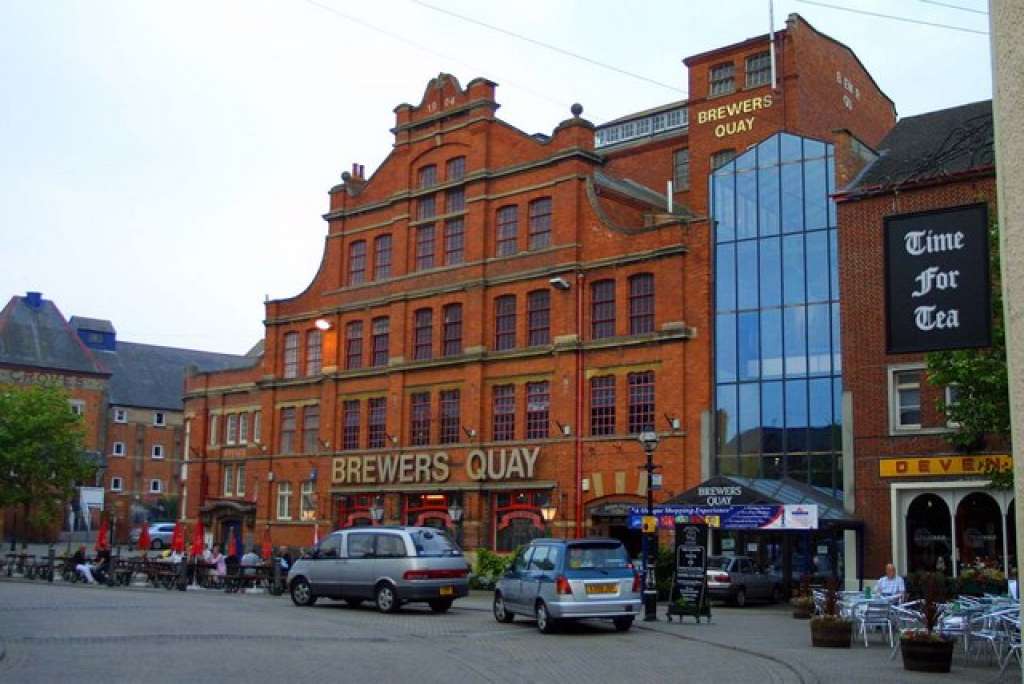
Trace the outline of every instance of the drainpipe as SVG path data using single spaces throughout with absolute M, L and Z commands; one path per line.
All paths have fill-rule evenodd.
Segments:
M 576 409 L 575 442 L 575 484 L 576 500 L 575 523 L 575 537 L 580 539 L 583 535 L 583 505 L 582 500 L 583 492 L 582 488 L 583 470 L 583 446 L 582 442 L 584 381 L 583 374 L 583 303 L 583 284 L 584 276 L 583 272 L 577 272 L 576 293 L 576 302 L 577 306 L 576 319 L 577 350 L 576 357 Z

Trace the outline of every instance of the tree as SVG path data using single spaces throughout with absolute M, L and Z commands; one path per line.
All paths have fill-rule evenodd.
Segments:
M 990 347 L 978 349 L 952 350 L 928 353 L 927 358 L 929 382 L 938 386 L 952 386 L 956 388 L 957 399 L 954 403 L 939 402 L 939 408 L 956 428 L 947 436 L 951 443 L 962 449 L 976 448 L 983 443 L 986 435 L 997 435 L 1008 439 L 1010 434 L 1010 417 L 1007 367 L 1000 272 L 998 227 L 994 224 L 989 230 L 990 252 L 990 272 L 992 276 L 992 343 Z
M 59 387 L 42 385 L 25 387 L 0 387 L 0 507 L 20 506 L 32 525 L 46 525 L 52 522 L 56 514 L 73 492 L 73 487 L 91 474 L 92 467 L 84 455 L 82 418 L 72 411 L 66 393 Z

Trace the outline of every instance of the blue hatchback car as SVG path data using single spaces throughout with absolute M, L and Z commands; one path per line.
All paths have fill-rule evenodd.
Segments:
M 562 621 L 594 618 L 611 620 L 619 631 L 628 630 L 639 613 L 641 604 L 641 579 L 633 567 L 623 544 L 616 539 L 594 538 L 572 540 L 541 538 L 533 541 L 517 553 L 507 573 L 499 580 L 495 592 L 493 606 L 494 617 L 500 622 L 509 623 L 518 615 L 536 619 L 539 630 L 544 633 L 554 632 Z

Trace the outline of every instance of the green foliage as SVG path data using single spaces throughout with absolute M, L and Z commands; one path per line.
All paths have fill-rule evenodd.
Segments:
M 32 524 L 43 525 L 50 523 L 73 491 L 75 485 L 90 475 L 91 467 L 84 457 L 82 419 L 71 410 L 67 395 L 62 389 L 52 386 L 0 387 L 0 506 L 20 506 L 26 511 Z
M 999 256 L 999 228 L 994 225 L 990 229 L 990 269 L 992 285 L 992 344 L 989 348 L 941 351 L 929 353 L 927 359 L 929 381 L 938 387 L 957 386 L 959 400 L 951 406 L 940 400 L 938 409 L 946 414 L 950 422 L 957 426 L 947 439 L 957 447 L 966 450 L 981 446 L 987 433 L 1009 437 L 1010 429 L 1009 398 Z
M 481 548 L 476 551 L 476 565 L 474 571 L 475 576 L 496 580 L 506 573 L 512 562 L 514 554 L 504 555 L 496 553 L 484 548 Z

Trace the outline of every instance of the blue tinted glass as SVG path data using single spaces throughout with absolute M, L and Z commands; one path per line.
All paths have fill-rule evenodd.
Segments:
M 841 373 L 842 369 L 842 358 L 840 308 L 840 303 L 833 303 L 831 306 L 831 330 L 833 358 L 833 373 Z
M 832 382 L 830 378 L 813 379 L 809 383 L 809 416 L 811 429 L 809 435 L 810 442 L 809 449 L 813 451 L 827 451 L 832 449 L 832 401 L 833 397 Z
M 712 178 L 714 205 L 713 209 L 716 222 L 716 237 L 718 242 L 729 241 L 735 239 L 734 194 L 734 185 L 735 177 L 731 175 L 720 175 L 716 173 Z
M 804 234 L 785 236 L 783 240 L 783 300 L 785 304 L 796 304 L 805 302 L 805 271 L 804 248 Z
M 830 264 L 829 271 L 831 295 L 831 299 L 835 300 L 839 298 L 838 256 L 838 230 L 831 230 L 829 233 L 829 246 Z
M 758 163 L 759 167 L 764 168 L 777 165 L 779 160 L 779 136 L 776 135 L 769 138 L 758 145 Z
M 739 429 L 741 437 L 741 450 L 745 453 L 757 453 L 761 452 L 759 389 L 759 385 L 755 383 L 747 383 L 739 385 Z
M 833 484 L 832 480 L 833 476 L 833 469 L 834 457 L 830 454 L 814 454 L 810 456 L 810 477 L 808 481 L 814 487 L 828 491 L 832 490 Z
M 734 161 L 737 172 L 750 170 L 756 167 L 756 152 L 751 149 L 737 156 Z
M 757 171 L 751 170 L 737 173 L 736 180 L 736 233 L 737 239 L 755 237 L 757 233 L 758 196 L 757 191 Z
M 839 378 L 833 378 L 833 441 L 832 448 L 837 451 L 842 451 L 842 437 L 841 433 L 842 417 L 842 380 Z
M 716 333 L 716 382 L 722 382 L 736 381 L 736 314 L 719 314 L 717 318 Z
M 790 454 L 786 456 L 786 472 L 787 476 L 802 482 L 806 482 L 808 478 L 808 455 L 801 450 L 801 453 Z M 788 431 L 787 437 L 792 437 L 794 441 L 805 441 L 804 433 L 805 429 Z M 810 571 L 811 567 L 806 570 Z
M 827 160 L 827 176 L 829 183 L 829 194 L 835 193 L 835 162 L 834 157 L 830 156 Z M 828 201 L 828 214 L 829 218 L 828 223 L 831 228 L 837 226 L 836 207 L 835 202 L 830 198 Z
M 716 249 L 716 309 L 720 311 L 734 310 L 736 306 L 735 267 L 735 244 L 720 244 Z
M 759 223 L 759 231 L 761 235 L 774 235 L 780 232 L 780 207 L 779 166 L 772 166 L 758 170 Z
M 759 324 L 757 312 L 741 313 L 738 317 L 739 359 L 738 374 L 740 380 L 753 380 L 758 379 L 760 370 L 759 353 Z
M 765 238 L 760 241 L 760 253 L 759 257 L 760 269 L 760 299 L 762 307 L 780 306 L 781 302 L 782 286 L 781 288 L 782 273 L 780 249 L 780 238 Z
M 808 363 L 809 367 L 808 372 L 813 375 L 829 374 L 832 372 L 831 365 L 831 339 L 830 304 L 816 304 L 807 306 Z
M 826 153 L 826 148 L 825 143 L 820 141 L 804 138 L 803 141 L 804 149 L 803 147 L 804 159 L 810 159 L 820 157 L 824 157 Z
M 787 133 L 780 134 L 781 146 L 781 159 L 783 162 L 790 161 L 797 161 L 801 159 L 802 155 L 801 142 L 801 138 Z
M 780 453 L 783 449 L 783 431 L 784 425 L 783 402 L 783 390 L 781 382 L 766 382 L 761 384 L 762 438 L 762 448 L 765 453 Z
M 737 431 L 738 419 L 736 385 L 718 385 L 716 401 L 719 418 L 716 422 L 718 426 L 718 452 L 722 454 L 737 454 Z
M 786 451 L 804 451 L 806 447 L 806 427 L 808 423 L 807 390 L 807 382 L 803 380 L 792 380 L 785 383 L 786 443 L 785 447 Z
M 758 307 L 758 266 L 757 243 L 756 239 L 737 243 L 737 296 L 739 309 L 750 309 Z
M 805 306 L 795 306 L 784 308 L 784 315 L 785 373 L 787 377 L 807 375 Z
M 827 235 L 827 231 L 815 231 L 806 233 L 807 297 L 807 301 L 827 301 L 829 297 L 829 257 Z
M 782 199 L 782 226 L 783 232 L 794 232 L 803 230 L 803 207 L 802 170 L 802 165 L 797 163 L 789 163 L 781 166 Z
M 781 378 L 783 374 L 782 314 L 782 309 L 771 309 L 761 311 L 761 350 L 762 356 L 761 369 L 763 378 Z
M 825 159 L 819 159 L 804 162 L 804 193 L 806 230 L 822 228 L 827 227 L 827 203 L 828 199 L 826 177 Z

